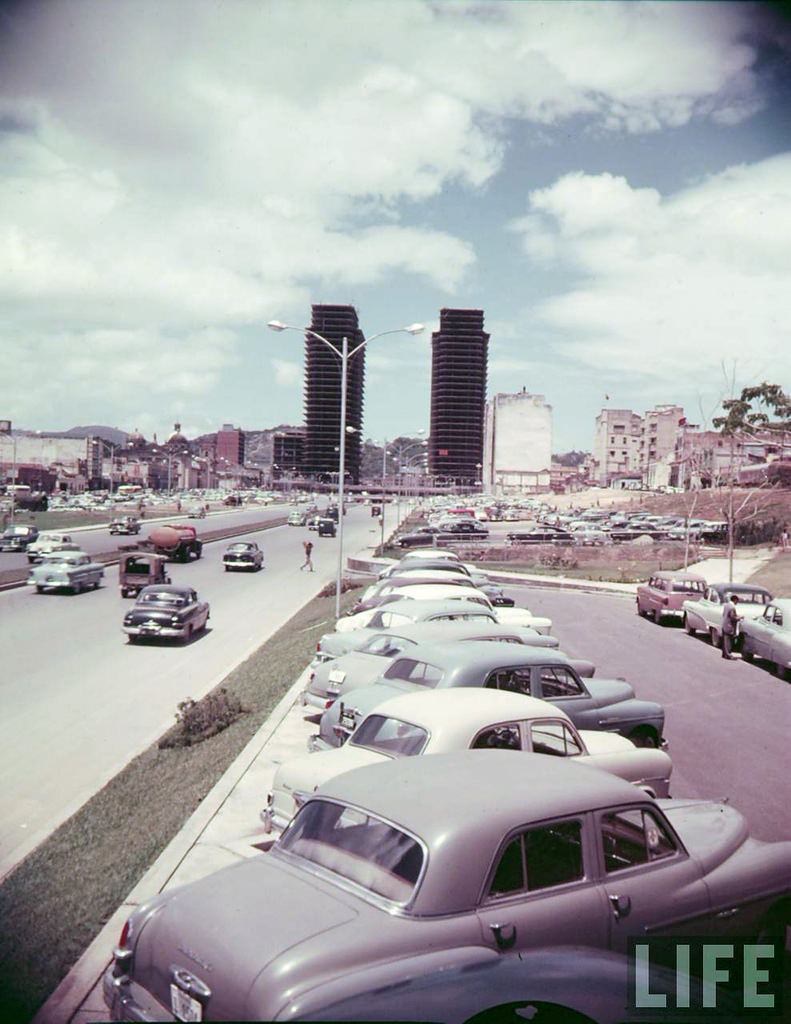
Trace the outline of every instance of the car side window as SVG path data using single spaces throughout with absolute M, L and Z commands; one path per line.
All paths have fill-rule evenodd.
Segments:
M 632 809 L 603 815 L 601 824 L 602 830 L 602 842 L 605 864 L 605 870 L 609 873 L 671 856 L 676 850 L 676 845 L 665 827 L 652 812 L 642 809 Z
M 584 691 L 580 684 L 567 668 L 556 666 L 546 666 L 540 669 L 541 677 L 542 695 L 544 699 L 550 699 L 583 695 Z
M 781 609 L 777 607 L 775 607 L 773 620 L 776 625 L 781 626 L 783 625 L 783 615 Z
M 713 589 L 708 592 L 708 598 L 711 603 L 715 604 L 719 604 L 719 596 L 717 592 Z
M 531 748 L 533 752 L 565 757 L 582 755 L 582 749 L 580 743 L 566 723 L 553 721 L 531 723 L 530 730 Z
M 530 695 L 531 691 L 531 673 L 529 668 L 504 668 L 496 670 L 491 674 L 486 684 L 487 688 L 492 688 Z
M 476 737 L 472 744 L 471 749 L 498 749 L 521 750 L 520 730 L 516 723 L 505 723 L 490 727 L 481 731 Z
M 584 877 L 583 867 L 581 821 L 571 820 L 529 829 L 513 840 L 506 846 L 496 868 L 488 894 L 490 899 L 522 891 L 534 892 L 577 881 Z

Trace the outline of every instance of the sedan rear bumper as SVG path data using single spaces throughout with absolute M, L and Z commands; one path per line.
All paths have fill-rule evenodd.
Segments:
M 122 628 L 123 632 L 131 636 L 155 637 L 159 636 L 171 638 L 186 638 L 188 631 L 188 626 L 174 627 L 165 626 L 157 627 L 130 626 L 124 625 Z

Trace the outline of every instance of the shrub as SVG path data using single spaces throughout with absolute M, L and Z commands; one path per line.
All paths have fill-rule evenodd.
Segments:
M 176 723 L 162 738 L 159 742 L 160 749 L 189 746 L 202 741 L 224 730 L 243 714 L 247 713 L 251 710 L 244 706 L 239 698 L 224 686 L 197 701 L 189 698 L 177 704 Z
M 341 579 L 341 594 L 350 590 L 360 588 L 364 585 L 362 581 L 354 580 L 344 577 Z M 336 592 L 336 582 L 332 581 L 324 586 L 317 596 L 321 597 L 334 597 Z

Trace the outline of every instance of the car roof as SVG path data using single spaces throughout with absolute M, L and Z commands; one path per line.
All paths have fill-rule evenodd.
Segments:
M 139 596 L 155 592 L 165 592 L 173 594 L 175 596 L 184 596 L 190 593 L 194 589 L 190 587 L 168 584 L 152 584 L 141 589 Z
M 488 600 L 484 592 L 474 587 L 452 583 L 430 582 L 428 583 L 414 583 L 398 588 L 400 592 L 410 596 L 414 599 L 428 597 L 435 591 L 438 593 L 437 600 L 443 597 L 452 598 L 455 594 L 464 595 L 470 595 L 469 599 L 474 598 Z
M 468 638 L 481 637 L 481 642 L 491 642 L 484 637 L 513 637 L 526 638 L 537 635 L 531 627 L 503 624 L 491 621 L 445 621 L 434 622 L 430 621 L 386 627 L 367 627 L 375 631 L 377 635 L 391 635 L 412 640 L 419 644 L 443 643 L 463 640 L 467 642 Z M 387 605 L 388 610 L 394 605 Z
M 492 614 L 489 610 L 476 601 L 465 600 L 463 596 L 475 593 L 474 588 L 464 588 L 453 588 L 461 593 L 459 598 L 436 597 L 418 601 L 412 598 L 400 598 L 385 605 L 379 606 L 376 611 L 396 612 L 407 615 L 411 618 L 417 616 L 416 622 L 427 618 L 434 614 L 457 613 L 468 613 Z M 429 588 L 433 591 L 438 588 L 434 585 Z
M 415 548 L 406 553 L 399 561 L 402 562 L 408 559 L 420 559 L 428 557 L 453 560 L 460 560 L 458 553 L 444 549 L 429 547 L 431 548 Z
M 766 588 L 756 585 L 736 583 L 718 583 L 710 585 L 710 589 L 714 590 L 721 596 L 725 593 L 731 593 L 736 595 L 758 593 L 772 597 L 771 592 Z
M 87 552 L 80 549 L 69 548 L 55 551 L 49 556 L 61 560 L 76 560 L 80 557 L 85 556 L 87 557 Z
M 447 672 L 455 669 L 485 671 L 512 666 L 549 664 L 569 666 L 569 658 L 550 649 L 506 642 L 469 640 L 462 644 L 451 642 L 446 643 L 420 644 L 403 652 L 398 658 L 408 658 L 426 662 Z
M 454 688 L 407 693 L 391 698 L 376 706 L 369 713 L 403 719 L 426 729 L 431 733 L 476 731 L 490 724 L 512 720 L 547 718 L 570 720 L 565 712 L 544 700 L 508 691 L 476 688 Z
M 460 911 L 474 906 L 501 840 L 513 829 L 550 818 L 573 816 L 602 807 L 645 803 L 648 797 L 633 785 L 609 773 L 564 759 L 529 753 L 487 749 L 399 758 L 342 773 L 322 785 L 314 796 L 333 799 L 365 809 L 417 835 L 428 847 L 428 869 L 415 897 L 413 912 L 427 914 Z
M 651 578 L 657 578 L 686 581 L 694 581 L 706 583 L 705 578 L 699 575 L 691 573 L 679 571 L 661 570 L 657 570 L 651 574 Z

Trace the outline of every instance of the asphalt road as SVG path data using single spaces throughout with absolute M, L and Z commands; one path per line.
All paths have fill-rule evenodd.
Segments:
M 164 521 L 177 522 L 195 526 L 199 536 L 203 531 L 224 528 L 230 528 L 248 523 L 266 522 L 288 514 L 295 506 L 285 504 L 247 506 L 240 509 L 230 508 L 210 513 L 205 519 L 190 519 L 185 514 L 164 517 Z M 74 542 L 80 545 L 81 549 L 91 554 L 113 551 L 121 545 L 134 543 L 147 537 L 149 529 L 163 521 L 162 515 L 149 512 L 148 517 L 141 520 L 141 532 L 136 535 L 110 535 L 108 528 L 76 528 L 65 526 L 61 529 L 53 527 L 51 532 L 60 532 L 71 535 Z M 26 553 L 0 552 L 0 570 L 27 569 L 29 565 Z M 157 523 L 150 523 L 148 519 L 155 519 Z M 113 516 L 108 511 L 108 520 Z M 16 522 L 22 522 L 21 516 Z
M 634 599 L 514 587 L 509 593 L 533 612 L 553 618 L 553 630 L 567 653 L 593 660 L 602 678 L 626 677 L 639 697 L 660 701 L 666 709 L 665 734 L 674 763 L 671 791 L 674 797 L 726 798 L 748 818 L 753 835 L 764 840 L 791 839 L 791 780 L 789 746 L 791 731 L 791 685 L 772 676 L 765 668 L 737 661 L 727 662 L 704 640 L 688 636 L 681 626 L 660 626 L 636 616 Z
M 317 592 L 323 583 L 335 577 L 338 539 L 320 538 L 305 528 L 281 526 L 248 536 L 264 547 L 267 568 L 256 574 L 223 572 L 221 558 L 229 540 L 206 545 L 202 559 L 187 565 L 171 564 L 168 570 L 174 583 L 189 582 L 212 607 L 208 631 L 188 644 L 128 646 L 121 631 L 122 616 L 132 603 L 119 597 L 116 567 L 107 568 L 102 588 L 77 595 L 49 592 L 39 595 L 30 586 L 0 593 L 0 775 L 4 780 L 0 809 L 0 877 L 172 724 L 178 702 L 188 697 L 200 698 Z M 349 555 L 378 538 L 368 508 L 356 507 L 346 516 L 344 550 Z M 303 539 L 313 539 L 315 574 L 299 571 Z M 209 518 L 213 525 L 232 522 L 231 515 L 261 517 L 262 509 Z

